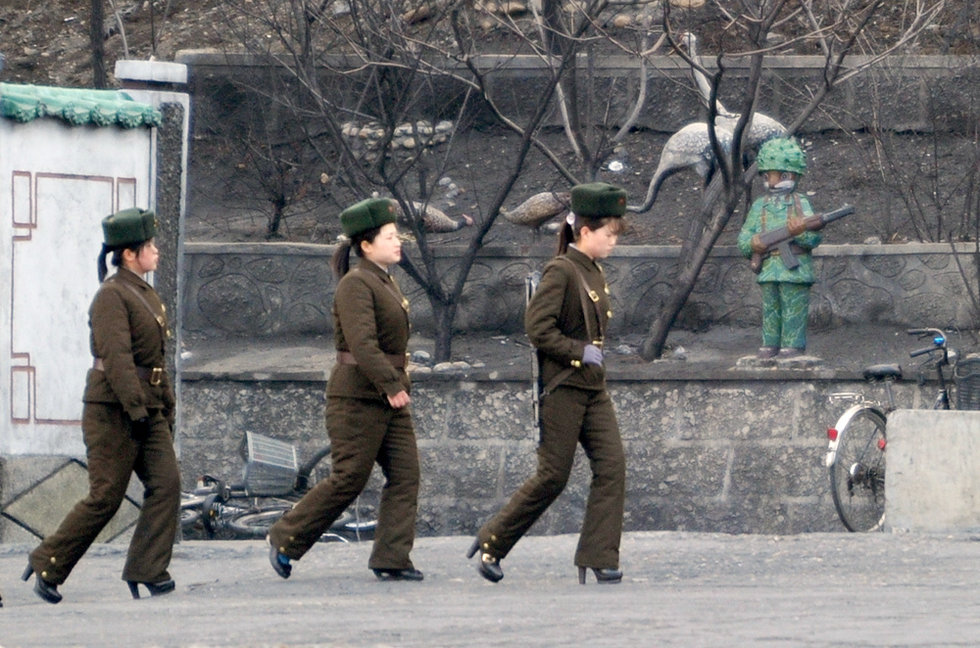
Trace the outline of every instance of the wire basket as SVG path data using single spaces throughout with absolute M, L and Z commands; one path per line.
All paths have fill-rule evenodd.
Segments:
M 954 377 L 956 385 L 956 408 L 960 410 L 980 410 L 980 354 L 970 354 L 958 361 L 954 373 Z
M 262 435 L 250 432 L 245 432 L 245 463 L 243 478 L 246 493 L 251 496 L 277 496 L 289 494 L 293 491 L 298 471 L 297 449 L 291 444 Z

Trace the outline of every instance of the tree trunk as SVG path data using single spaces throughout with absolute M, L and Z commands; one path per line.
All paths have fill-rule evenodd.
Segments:
M 433 361 L 437 363 L 451 361 L 452 353 L 453 323 L 457 308 L 455 304 L 447 304 L 430 299 L 433 315 L 435 329 L 434 333 L 435 341 Z
M 666 300 L 659 315 L 655 317 L 641 348 L 641 355 L 647 362 L 661 357 L 669 333 L 678 315 L 692 293 L 701 270 L 721 233 L 735 211 L 735 207 L 741 199 L 741 191 L 730 189 L 727 201 L 714 216 L 709 218 L 713 205 L 717 204 L 721 195 L 721 179 L 717 178 L 711 184 L 706 192 L 702 212 L 697 219 L 708 219 L 706 226 L 689 232 L 689 240 L 682 246 L 681 255 L 678 259 L 678 273 L 674 280 L 675 287 Z M 696 243 L 688 244 L 696 239 Z
M 103 0 L 91 0 L 90 43 L 92 54 L 93 80 L 93 87 L 97 89 L 105 89 L 107 84 L 107 77 L 105 67 L 105 57 L 103 31 L 104 23 L 104 9 Z

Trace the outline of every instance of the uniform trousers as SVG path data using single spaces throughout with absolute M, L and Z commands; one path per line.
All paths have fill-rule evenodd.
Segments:
M 418 451 L 409 406 L 395 409 L 382 401 L 328 396 L 326 423 L 331 445 L 331 475 L 312 488 L 298 503 L 270 528 L 270 543 L 290 559 L 300 559 L 359 495 L 367 483 L 375 462 L 379 465 L 385 478 L 379 506 L 379 515 L 369 569 L 405 569 L 414 568 L 409 556 L 414 543 L 417 503 L 420 475 Z
M 625 491 L 625 458 L 612 401 L 607 391 L 588 390 L 562 386 L 541 400 L 541 431 L 537 454 L 537 471 L 518 490 L 498 513 L 480 529 L 478 536 L 480 546 L 494 557 L 503 558 L 564 489 L 572 468 L 577 445 L 581 444 L 590 463 L 592 478 L 578 545 L 574 561 L 576 566 L 595 568 L 618 568 L 620 543 L 623 523 Z
M 762 291 L 763 327 L 763 346 L 786 348 L 804 349 L 806 345 L 806 328 L 808 315 L 810 284 L 782 282 L 765 282 L 759 284 Z
M 170 579 L 168 571 L 177 530 L 180 501 L 180 478 L 170 425 L 160 410 L 149 410 L 150 432 L 144 440 L 133 440 L 128 417 L 119 405 L 86 402 L 83 409 L 82 425 L 88 465 L 89 491 L 87 497 L 76 503 L 55 532 L 47 536 L 30 555 L 30 564 L 43 580 L 56 585 L 64 583 L 74 567 L 120 507 L 134 471 L 144 486 L 143 501 L 130 544 L 122 576 L 125 581 L 156 583 Z

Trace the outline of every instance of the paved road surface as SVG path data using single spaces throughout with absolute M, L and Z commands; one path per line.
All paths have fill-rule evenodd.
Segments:
M 380 583 L 366 567 L 370 544 L 321 544 L 297 564 L 288 582 L 273 575 L 262 542 L 184 542 L 178 546 L 171 570 L 179 586 L 172 596 L 133 601 L 119 578 L 125 549 L 117 545 L 94 546 L 61 590 L 66 599 L 58 605 L 44 604 L 19 578 L 29 546 L 0 544 L 0 588 L 5 606 L 0 611 L 0 646 L 461 646 L 975 646 L 980 641 L 980 538 L 972 536 L 930 536 L 907 534 L 812 534 L 782 537 L 671 532 L 636 532 L 625 535 L 622 550 L 625 579 L 621 585 L 578 585 L 572 561 L 576 536 L 526 537 L 503 563 L 506 579 L 495 585 L 480 579 L 464 556 L 469 537 L 422 538 L 412 556 L 427 577 L 423 583 Z

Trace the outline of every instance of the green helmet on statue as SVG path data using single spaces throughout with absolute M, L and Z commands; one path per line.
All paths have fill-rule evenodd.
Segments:
M 757 170 L 761 172 L 772 171 L 785 171 L 803 175 L 807 167 L 806 155 L 802 150 L 796 140 L 788 138 L 774 138 L 764 143 L 760 149 L 756 160 Z

